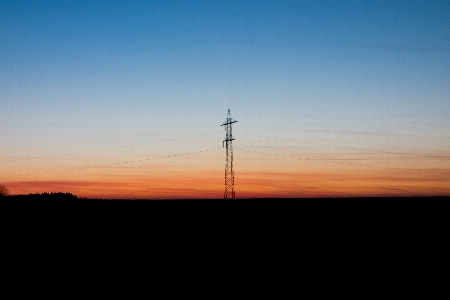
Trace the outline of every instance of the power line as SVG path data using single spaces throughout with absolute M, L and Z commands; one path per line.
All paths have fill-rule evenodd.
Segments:
M 393 170 L 397 170 L 416 171 L 422 169 L 403 168 L 399 168 L 387 166 L 383 166 L 371 165 L 359 163 L 352 163 L 347 161 L 357 161 L 362 160 L 360 161 L 377 160 L 375 159 L 358 159 L 352 158 L 348 159 L 328 158 L 308 158 L 290 155 L 280 154 L 266 151 L 262 151 L 248 150 L 244 147 L 242 148 L 237 148 L 241 151 L 251 153 L 267 155 L 274 156 L 290 158 L 306 161 L 318 161 L 353 166 L 371 168 L 375 168 Z M 434 170 L 428 170 L 428 172 L 435 173 L 443 173 L 445 174 L 450 173 L 448 170 L 440 169 L 436 169 Z
M 333 145 L 321 143 L 308 142 L 289 139 L 277 138 L 259 135 L 244 133 L 240 132 L 240 134 L 257 137 L 268 139 L 280 140 L 305 144 L 320 146 L 325 146 L 333 148 L 339 148 L 349 150 L 366 151 L 369 149 L 363 148 L 349 147 L 345 146 Z M 444 155 L 433 155 L 417 153 L 398 152 L 388 151 L 377 150 L 367 153 L 352 153 L 355 154 L 372 154 L 379 155 L 377 154 L 384 155 L 404 155 L 422 157 L 429 158 L 431 157 L 443 159 L 448 159 L 448 156 Z
M 120 137 L 109 138 L 103 139 L 95 139 L 94 141 L 86 142 L 78 142 L 70 144 L 63 144 L 45 145 L 29 147 L 19 148 L 14 148 L 14 152 L 21 151 L 28 151 L 38 149 L 43 149 L 59 147 L 68 147 L 80 145 L 87 145 L 98 144 L 99 142 L 114 141 L 130 139 L 146 136 L 154 137 L 155 136 L 165 136 L 170 133 L 179 133 L 183 131 L 187 131 L 186 127 L 178 129 L 168 130 L 156 133 L 146 133 L 142 134 L 128 135 Z M 215 128 L 216 126 L 210 125 L 205 126 L 196 126 L 190 128 Z M 0 152 L 7 153 L 11 151 L 5 150 L 1 149 Z
M 148 161 L 157 159 L 161 159 L 181 156 L 193 154 L 206 152 L 218 150 L 223 148 L 216 148 L 212 149 L 208 149 L 199 151 L 188 152 L 175 154 L 171 155 L 161 156 L 143 159 L 126 161 L 107 164 L 88 166 L 81 167 L 69 169 L 51 171 L 32 173 L 15 175 L 0 177 L 1 178 L 21 177 L 22 176 L 36 175 L 54 173 L 67 172 L 72 171 L 76 171 L 86 169 L 114 166 L 115 165 L 128 164 L 132 163 Z
M 167 139 L 154 141 L 150 142 L 141 143 L 128 145 L 112 147 L 98 149 L 94 149 L 83 151 L 74 152 L 57 154 L 41 156 L 29 157 L 14 159 L 0 161 L 1 162 L 10 162 L 28 160 L 38 159 L 45 158 L 51 158 L 61 156 L 80 154 L 88 153 L 93 152 L 97 152 L 106 150 L 110 150 L 126 148 L 138 146 L 151 144 L 170 141 L 178 140 L 195 137 L 200 136 L 210 135 L 212 134 L 219 133 L 219 131 L 209 133 L 196 135 L 186 136 L 185 136 L 178 138 Z

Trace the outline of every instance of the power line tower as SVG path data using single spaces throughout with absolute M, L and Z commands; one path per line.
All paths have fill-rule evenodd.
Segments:
M 230 108 L 228 110 L 227 118 L 221 126 L 225 126 L 226 136 L 223 142 L 224 147 L 226 143 L 226 154 L 225 177 L 225 186 L 224 199 L 235 199 L 234 181 L 233 158 L 232 140 L 235 140 L 232 136 L 232 123 L 238 122 L 231 118 Z

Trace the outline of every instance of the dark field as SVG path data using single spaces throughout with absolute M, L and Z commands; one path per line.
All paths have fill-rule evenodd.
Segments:
M 88 202 L 92 201 L 99 202 L 137 202 L 150 202 L 154 201 L 159 202 L 215 202 L 244 202 L 267 203 L 314 203 L 352 203 L 356 204 L 361 203 L 370 204 L 391 202 L 400 203 L 414 203 L 428 201 L 441 201 L 450 200 L 450 196 L 416 196 L 376 197 L 355 197 L 303 198 L 247 198 L 225 199 L 197 199 L 193 198 L 185 199 L 118 199 L 81 198 L 69 193 L 56 192 L 58 193 L 49 193 L 22 195 L 11 195 L 3 197 L 5 201 L 32 201 L 79 202 Z

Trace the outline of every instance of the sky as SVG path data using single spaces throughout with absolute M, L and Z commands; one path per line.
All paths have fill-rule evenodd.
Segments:
M 237 123 L 232 125 L 236 198 L 267 197 L 414 196 L 431 195 L 450 195 L 450 1 L 145 1 L 17 1 L 1 0 L 0 5 L 0 184 L 7 186 L 11 194 L 70 192 L 80 197 L 107 198 L 222 198 L 224 191 L 225 150 L 222 145 L 225 134 L 223 124 L 228 107 Z

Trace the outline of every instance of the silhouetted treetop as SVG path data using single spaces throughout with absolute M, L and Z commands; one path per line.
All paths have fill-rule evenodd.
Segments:
M 5 196 L 9 195 L 9 191 L 5 185 L 1 184 L 0 185 L 0 198 L 1 196 Z

